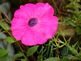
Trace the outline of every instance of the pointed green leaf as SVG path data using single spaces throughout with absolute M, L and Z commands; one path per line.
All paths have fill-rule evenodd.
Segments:
M 29 48 L 27 52 L 27 56 L 31 56 L 32 55 L 37 51 L 38 47 L 39 46 L 35 46 L 30 48 Z
M 23 57 L 24 56 L 22 52 L 18 52 L 18 53 L 14 55 L 14 60 L 20 57 Z
M 8 24 L 3 20 L 0 20 L 0 25 L 4 30 L 8 31 L 10 28 Z
M 9 44 L 11 44 L 15 42 L 17 42 L 11 37 L 6 37 L 5 41 L 6 40 Z

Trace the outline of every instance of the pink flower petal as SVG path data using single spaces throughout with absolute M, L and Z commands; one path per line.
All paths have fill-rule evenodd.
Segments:
M 34 16 L 35 4 L 28 3 L 28 4 L 23 5 L 25 6 L 21 5 L 20 8 L 20 10 L 23 11 L 27 12 L 24 14 L 30 15 L 28 16 L 32 18 Z
M 35 27 L 31 29 L 33 30 L 34 28 L 34 30 L 39 32 L 40 33 L 46 34 L 44 35 L 47 36 L 48 39 L 53 37 L 55 34 L 57 30 L 58 26 L 58 20 L 56 16 L 48 17 L 49 16 L 43 16 L 39 21 L 41 22 Z
M 56 16 L 53 16 L 54 12 L 54 9 L 47 3 L 40 3 L 34 4 L 30 3 L 28 4 L 22 5 L 21 4 L 20 9 L 16 10 L 15 15 L 14 13 L 14 17 L 11 22 L 11 28 L 12 34 L 16 39 L 17 40 L 19 41 L 20 39 L 22 43 L 27 46 L 31 46 L 40 44 L 44 44 L 46 41 L 54 36 L 57 30 L 58 26 L 58 20 Z M 31 18 L 36 18 L 36 22 L 37 21 L 35 24 L 34 19 Z M 32 19 L 30 23 L 29 24 L 30 19 Z M 34 26 L 31 27 L 31 25 L 33 25 L 34 23 Z
M 15 11 L 14 16 L 14 17 L 21 18 L 25 18 L 25 19 L 29 17 L 27 13 L 26 15 L 25 9 L 24 11 L 19 9 Z
M 40 44 L 44 44 L 47 40 L 49 38 L 45 37 L 46 35 L 40 32 L 37 32 L 33 30 L 34 37 L 33 35 L 35 42 L 35 43 Z
M 13 29 L 17 29 L 26 28 L 27 24 L 27 22 L 24 18 L 24 20 L 21 18 L 13 18 L 13 20 L 11 22 L 11 28 Z
M 13 31 L 12 34 L 16 39 L 17 41 L 21 40 L 26 31 L 25 32 L 25 28 L 24 30 L 20 29 L 16 30 L 11 30 Z
M 49 16 L 54 14 L 54 9 L 47 3 L 40 3 L 36 4 L 35 16 L 36 15 L 37 17 L 41 17 L 45 15 L 49 15 Z
M 41 23 L 42 21 L 41 26 L 41 30 L 47 34 L 48 38 L 52 38 L 55 34 L 57 30 L 58 26 L 58 20 L 56 16 L 52 16 L 54 17 L 44 17 L 40 20 L 42 20 Z
M 34 34 L 33 36 L 32 32 L 28 31 L 26 32 L 25 33 L 21 41 L 24 45 L 32 46 L 37 44 L 35 39 L 33 38 Z

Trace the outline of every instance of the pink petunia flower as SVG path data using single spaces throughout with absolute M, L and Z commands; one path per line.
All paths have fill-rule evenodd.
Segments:
M 12 34 L 16 39 L 16 40 L 20 41 L 21 39 L 21 41 L 24 45 L 29 46 L 43 44 L 46 42 L 47 42 L 47 40 L 52 38 L 55 34 L 57 30 L 58 26 L 58 18 L 55 16 L 53 16 L 54 12 L 54 9 L 47 3 L 39 3 L 35 4 L 30 3 L 23 5 L 22 6 L 21 4 L 20 9 L 16 10 L 15 15 L 14 13 L 14 17 L 11 22 L 11 28 Z

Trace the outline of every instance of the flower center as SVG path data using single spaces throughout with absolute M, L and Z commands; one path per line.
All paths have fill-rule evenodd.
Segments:
M 36 25 L 37 23 L 37 19 L 35 18 L 31 18 L 28 23 L 29 26 L 32 27 Z

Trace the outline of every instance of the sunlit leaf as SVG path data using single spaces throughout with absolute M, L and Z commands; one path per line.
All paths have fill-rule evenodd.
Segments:
M 8 43 L 13 44 L 11 43 L 17 42 L 11 37 L 6 37 L 6 39 L 5 39 Z

